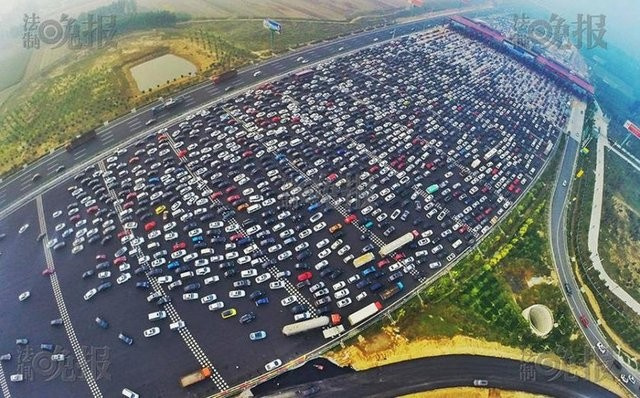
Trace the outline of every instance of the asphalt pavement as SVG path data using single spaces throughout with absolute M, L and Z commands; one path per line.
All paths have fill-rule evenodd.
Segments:
M 393 397 L 450 387 L 474 386 L 475 381 L 486 381 L 486 387 L 505 390 L 520 391 L 557 397 L 570 398 L 615 397 L 618 396 L 598 385 L 576 376 L 554 368 L 545 367 L 529 362 L 483 356 L 461 355 L 444 356 L 416 359 L 383 366 L 302 384 L 275 392 L 257 396 L 275 398 L 291 398 L 301 396 L 303 391 L 316 387 L 317 391 L 312 397 L 359 397 L 380 398 Z

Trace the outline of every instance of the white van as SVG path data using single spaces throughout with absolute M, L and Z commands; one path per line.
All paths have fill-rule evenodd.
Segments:
M 123 388 L 122 393 L 122 395 L 128 398 L 138 398 L 140 397 L 139 394 L 138 394 L 127 388 Z

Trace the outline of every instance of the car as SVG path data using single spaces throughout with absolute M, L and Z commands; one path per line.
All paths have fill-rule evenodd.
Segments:
M 256 318 L 256 317 L 255 313 L 251 312 L 244 314 L 240 317 L 239 322 L 242 324 L 246 324 L 251 322 L 255 320 Z
M 96 317 L 95 320 L 96 324 L 101 328 L 103 329 L 107 329 L 109 327 L 109 323 L 104 319 L 100 317 Z
M 488 381 L 483 379 L 474 379 L 473 384 L 475 386 L 488 386 Z
M 583 314 L 582 313 L 579 317 L 579 319 L 582 324 L 585 328 L 589 327 L 589 321 L 587 317 Z
M 596 345 L 598 349 L 601 353 L 601 354 L 605 354 L 606 353 L 606 349 L 604 345 L 599 340 L 596 344 Z
M 134 341 L 133 338 L 121 332 L 121 333 L 118 334 L 118 339 L 124 343 L 128 345 L 132 345 Z
M 279 359 L 276 359 L 270 362 L 265 365 L 265 370 L 268 372 L 273 370 L 281 366 L 282 366 L 283 362 Z
M 246 292 L 244 290 L 240 289 L 236 290 L 230 290 L 228 294 L 229 298 L 241 298 L 245 296 L 246 294 Z
M 256 341 L 264 339 L 267 337 L 267 333 L 266 332 L 261 330 L 262 331 L 259 331 L 253 332 L 249 334 L 249 337 L 251 341 Z
M 352 302 L 351 298 L 347 297 L 337 301 L 336 305 L 337 303 L 338 308 L 342 308 L 347 306 L 352 303 Z M 344 289 L 347 290 L 349 289 Z
M 269 287 L 270 289 L 274 290 L 281 289 L 285 288 L 285 281 L 279 280 L 281 281 L 276 281 L 270 282 Z
M 284 298 L 281 301 L 281 305 L 283 306 L 287 306 L 297 301 L 297 297 L 292 295 Z
M 10 375 L 10 381 L 13 382 L 20 382 L 24 380 L 24 378 L 23 374 L 14 374 Z
M 297 279 L 300 283 L 301 282 L 308 280 L 312 278 L 312 273 L 308 271 L 298 274 Z
M 51 360 L 51 361 L 56 362 L 63 362 L 65 359 L 65 355 L 63 354 L 54 354 L 50 356 Z
M 5 354 L 0 355 L 0 361 L 10 361 L 12 357 L 13 356 L 9 353 Z
M 184 301 L 187 301 L 196 300 L 199 298 L 199 294 L 197 293 L 184 293 L 182 297 Z
M 153 312 L 148 314 L 148 320 L 153 321 L 155 321 L 163 319 L 167 317 L 167 313 L 164 311 L 156 311 L 158 312 Z
M 56 318 L 58 319 L 51 320 L 50 323 L 51 326 L 59 326 L 63 325 L 63 321 L 62 318 Z
M 92 288 L 84 294 L 84 300 L 87 301 L 91 299 L 98 291 L 96 288 Z
M 160 332 L 160 328 L 158 327 L 151 327 L 153 328 L 146 329 L 143 333 L 144 337 L 149 338 L 158 335 Z
M 237 313 L 236 309 L 235 308 L 231 308 L 226 310 L 221 313 L 221 317 L 224 319 L 227 319 L 232 317 L 236 315 Z
M 27 300 L 30 296 L 30 291 L 25 291 L 21 293 L 20 293 L 18 297 L 19 301 L 23 301 Z
M 28 339 L 26 338 L 19 338 L 17 339 L 16 340 L 16 345 L 27 345 L 28 343 Z
M 179 320 L 179 321 L 174 322 L 169 325 L 170 330 L 178 330 L 185 327 L 186 325 L 184 321 L 183 320 Z

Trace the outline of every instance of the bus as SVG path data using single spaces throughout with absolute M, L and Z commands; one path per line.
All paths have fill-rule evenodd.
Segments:
M 378 312 L 383 308 L 381 302 L 374 302 L 351 314 L 347 318 L 351 326 L 354 326 L 359 323 L 369 318 L 374 315 Z
M 371 252 L 367 252 L 353 260 L 353 264 L 355 268 L 358 268 L 372 261 L 375 257 Z
M 407 233 L 401 236 L 395 240 L 380 248 L 379 254 L 382 258 L 398 250 L 407 244 L 413 241 L 415 237 L 419 236 L 419 233 L 415 230 Z

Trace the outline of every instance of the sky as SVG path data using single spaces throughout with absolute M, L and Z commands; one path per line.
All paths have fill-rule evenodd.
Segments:
M 640 0 L 610 0 L 606 1 L 598 0 L 530 0 L 531 3 L 538 5 L 547 9 L 551 12 L 561 15 L 569 22 L 575 22 L 577 18 L 577 14 L 605 15 L 605 27 L 606 31 L 603 37 L 605 41 L 610 42 L 636 58 L 636 60 L 640 60 Z

